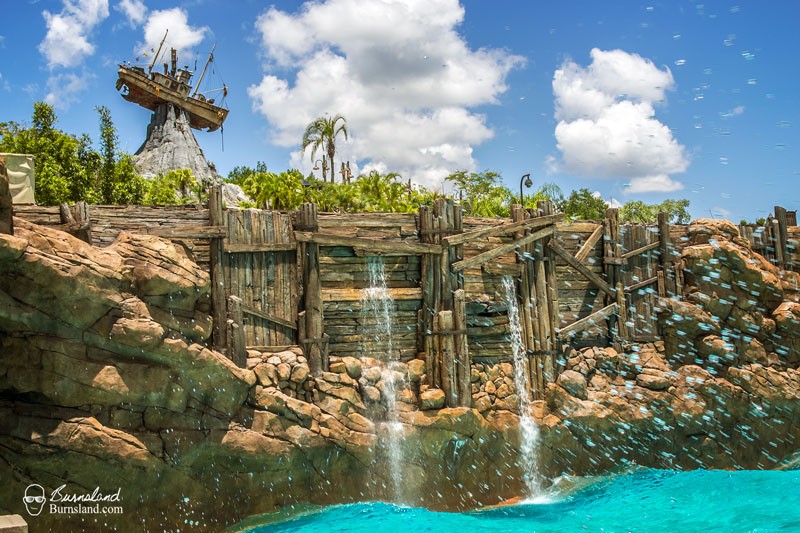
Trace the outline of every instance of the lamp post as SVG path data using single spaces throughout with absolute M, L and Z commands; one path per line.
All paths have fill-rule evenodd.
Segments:
M 327 162 L 325 156 L 323 156 L 321 160 L 322 167 L 322 170 L 323 182 L 326 182 L 327 174 Z M 317 164 L 321 161 L 317 160 L 313 163 L 315 164 L 312 170 L 320 170 L 320 166 Z
M 520 182 L 520 203 L 524 208 L 523 182 L 524 181 L 525 187 L 530 188 L 534 182 L 530 179 L 530 175 L 531 174 L 527 173 L 522 176 Z

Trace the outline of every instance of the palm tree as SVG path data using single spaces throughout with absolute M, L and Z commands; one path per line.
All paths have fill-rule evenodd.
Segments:
M 327 156 L 332 171 L 331 176 L 331 182 L 335 182 L 334 173 L 334 160 L 336 149 L 335 144 L 336 138 L 339 133 L 343 133 L 345 139 L 348 139 L 348 133 L 345 118 L 341 115 L 337 115 L 331 118 L 319 117 L 308 125 L 303 135 L 302 144 L 302 150 L 305 151 L 311 145 L 311 160 L 315 162 L 315 155 L 321 147 Z

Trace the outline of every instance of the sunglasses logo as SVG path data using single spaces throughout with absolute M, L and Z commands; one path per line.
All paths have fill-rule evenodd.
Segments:
M 43 510 L 46 500 L 44 488 L 38 484 L 31 484 L 26 489 L 23 501 L 30 516 L 38 516 Z

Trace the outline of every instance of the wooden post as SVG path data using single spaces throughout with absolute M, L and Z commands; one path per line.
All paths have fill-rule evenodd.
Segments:
M 780 206 L 775 206 L 774 209 L 775 221 L 777 221 L 776 242 L 776 256 L 780 255 L 780 258 L 778 266 L 781 268 L 788 268 L 789 259 L 788 250 L 788 233 L 787 214 L 786 209 Z
M 213 349 L 220 351 L 227 346 L 227 298 L 228 288 L 225 283 L 224 276 L 224 263 L 223 239 L 213 237 L 210 241 L 211 289 L 213 328 L 212 337 Z M 209 190 L 209 225 L 214 226 L 226 225 L 225 219 L 221 185 L 215 184 Z
M 526 349 L 526 358 L 528 362 L 529 385 L 534 390 L 538 389 L 540 384 L 541 372 L 536 360 L 539 359 L 534 355 L 532 361 L 530 354 L 535 352 L 538 344 L 537 333 L 534 329 L 533 308 L 532 303 L 534 299 L 529 278 L 530 259 L 535 245 L 526 243 L 517 255 L 517 261 L 521 267 L 521 273 L 519 285 L 519 291 L 521 303 L 520 311 L 520 318 L 523 335 L 523 343 Z M 520 204 L 512 204 L 511 209 L 512 222 L 521 222 L 530 216 Z M 515 234 L 515 239 L 522 238 L 527 231 Z
M 466 319 L 465 293 L 463 289 L 457 289 L 454 294 L 454 307 L 453 311 L 454 333 L 454 345 L 456 357 L 456 374 L 458 386 L 458 405 L 465 407 L 472 407 L 471 376 L 471 359 L 468 346 L 466 330 L 467 326 Z
M 611 287 L 616 287 L 618 281 L 621 281 L 619 274 L 620 266 L 616 263 L 616 259 L 620 257 L 619 244 L 619 222 L 618 209 L 609 207 L 606 211 L 606 217 L 604 221 L 604 268 L 607 284 Z M 609 342 L 615 347 L 619 348 L 617 325 L 618 320 L 616 315 L 610 315 L 607 322 L 608 328 Z M 616 296 L 606 296 L 606 306 L 616 302 Z
M 434 385 L 438 382 L 435 358 L 434 320 L 436 311 L 436 287 L 438 278 L 436 274 L 438 270 L 435 256 L 426 253 L 421 259 L 421 274 L 422 306 L 420 318 L 420 327 L 418 333 L 418 350 L 425 352 L 426 372 L 429 384 Z M 434 232 L 433 215 L 432 210 L 427 206 L 420 206 L 418 220 L 418 230 L 421 243 L 436 243 Z
M 312 374 L 318 376 L 328 369 L 328 361 L 327 344 L 324 338 L 322 292 L 321 288 L 319 258 L 319 245 L 312 241 L 304 243 L 304 273 L 303 277 L 305 290 L 304 298 L 305 304 L 305 329 L 307 337 L 301 340 Z M 301 207 L 299 224 L 303 231 L 316 232 L 318 229 L 317 206 L 311 203 L 304 203 Z
M 772 226 L 772 232 L 771 232 L 775 261 L 774 261 L 777 267 L 783 269 L 785 265 L 785 258 L 783 254 L 783 247 L 781 243 L 780 228 L 780 221 L 775 217 L 771 222 Z
M 446 403 L 447 407 L 457 407 L 459 402 L 457 380 L 455 365 L 455 349 L 453 311 L 445 310 L 437 313 L 439 351 L 439 357 L 441 364 L 441 381 L 442 389 L 445 393 Z
M 627 324 L 628 320 L 628 308 L 625 295 L 624 287 L 621 281 L 617 283 L 616 290 L 617 316 L 618 314 L 617 329 L 617 335 L 620 341 L 625 341 L 629 340 L 629 329 Z
M 659 272 L 661 276 L 659 280 L 663 279 L 663 294 L 662 289 L 661 281 L 659 281 L 659 296 L 664 297 L 671 297 L 675 292 L 675 281 L 671 267 L 672 261 L 672 248 L 670 236 L 670 228 L 668 214 L 662 211 L 658 214 L 659 248 L 660 253 L 659 262 Z
M 4 156 L 0 155 L 0 233 L 13 235 L 13 203 L 10 188 L 9 180 L 6 166 Z
M 228 305 L 227 334 L 228 345 L 227 350 L 228 357 L 238 366 L 242 368 L 246 367 L 246 361 L 247 355 L 245 341 L 245 335 L 242 305 L 242 299 L 237 296 L 230 295 L 227 300 Z
M 545 383 L 555 382 L 556 376 L 555 354 L 560 350 L 560 342 L 558 338 L 557 332 L 560 328 L 560 320 L 558 288 L 555 251 L 548 245 L 551 241 L 556 242 L 554 236 L 544 239 L 543 244 L 543 248 L 545 252 L 545 266 L 548 308 L 549 314 L 549 327 L 552 337 L 551 345 L 549 353 L 545 356 Z M 545 216 L 553 215 L 554 209 L 551 201 L 544 202 L 540 211 Z M 543 388 L 538 394 L 543 394 Z

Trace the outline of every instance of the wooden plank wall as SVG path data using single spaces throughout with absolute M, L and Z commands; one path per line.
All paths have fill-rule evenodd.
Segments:
M 516 260 L 514 252 L 501 255 L 486 265 L 463 270 L 466 307 L 467 339 L 469 352 L 474 362 L 493 362 L 508 361 L 512 359 L 508 311 L 505 302 L 503 280 L 503 275 L 511 275 L 515 281 L 519 279 L 520 273 Z M 463 245 L 464 260 L 469 259 L 483 252 L 514 240 L 514 234 L 489 238 L 473 242 L 468 242 Z M 497 219 L 463 218 L 463 229 L 465 233 L 499 225 Z M 501 222 L 509 223 L 507 219 Z
M 562 258 L 557 257 L 556 268 L 559 286 L 559 304 L 560 326 L 564 327 L 605 307 L 603 293 L 577 271 L 569 266 Z M 557 225 L 556 240 L 563 248 L 574 256 L 601 223 L 592 221 L 582 221 L 578 222 L 562 222 Z M 605 320 L 575 335 L 569 343 L 574 346 L 605 345 L 609 339 Z M 603 274 L 603 242 L 601 238 L 595 245 L 584 263 L 588 269 L 600 276 Z
M 149 233 L 159 230 L 187 228 L 209 225 L 209 209 L 192 206 L 117 206 L 90 205 L 89 210 L 91 225 L 92 245 L 104 247 L 110 245 L 123 230 L 133 233 Z M 60 226 L 62 223 L 58 206 L 19 205 L 14 207 L 15 215 L 37 224 L 48 226 Z M 195 262 L 206 268 L 209 264 L 209 239 L 195 239 L 181 238 L 172 240 L 181 244 Z
M 633 341 L 638 342 L 652 341 L 658 337 L 657 316 L 656 302 L 658 297 L 658 286 L 656 282 L 631 292 L 628 298 L 628 315 L 629 323 L 633 326 L 630 330 Z M 627 259 L 627 264 L 622 267 L 622 280 L 623 286 L 628 287 L 652 279 L 657 276 L 659 261 L 659 250 L 655 249 Z M 658 226 L 624 224 L 621 226 L 622 254 L 659 242 Z
M 296 326 L 299 299 L 296 251 L 286 251 L 264 251 L 226 252 L 223 259 L 224 279 L 227 296 L 237 296 L 241 298 L 244 315 L 245 342 L 247 346 L 271 346 L 292 345 L 297 343 L 296 330 L 266 317 L 272 317 Z M 290 215 L 285 213 L 253 209 L 225 209 L 228 234 L 225 245 L 253 245 L 271 243 L 294 243 L 293 228 Z
M 371 357 L 385 361 L 390 359 L 384 349 L 384 343 L 376 341 L 378 334 L 375 318 L 366 311 L 362 302 L 363 290 L 369 287 L 369 261 L 376 261 L 376 256 L 369 257 L 369 250 L 359 250 L 346 246 L 320 246 L 319 258 L 323 300 L 324 331 L 328 338 L 330 355 L 365 357 Z M 417 356 L 417 332 L 418 312 L 422 304 L 421 285 L 421 258 L 417 255 L 389 255 L 382 258 L 388 292 L 392 298 L 391 313 L 392 350 L 405 362 Z M 319 213 L 319 233 L 324 234 L 394 241 L 419 242 L 415 214 L 369 213 L 343 214 Z

